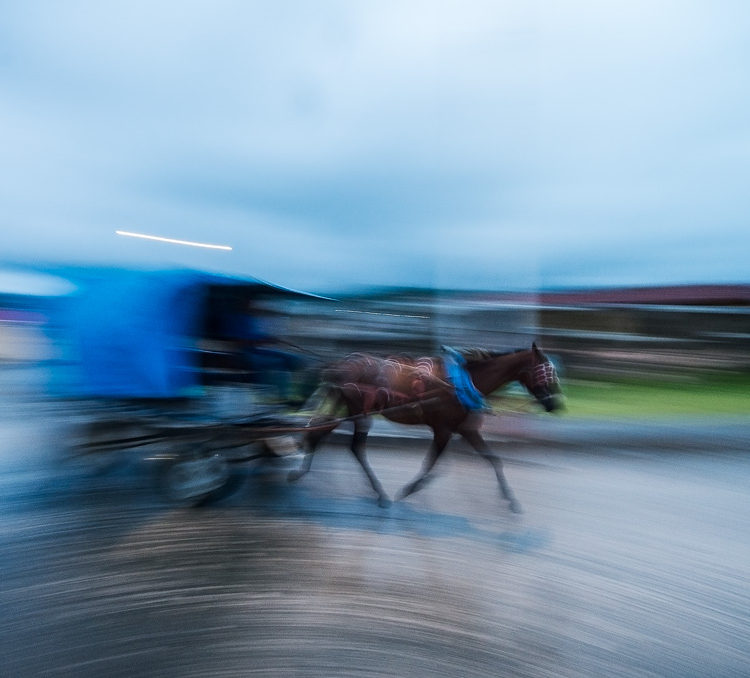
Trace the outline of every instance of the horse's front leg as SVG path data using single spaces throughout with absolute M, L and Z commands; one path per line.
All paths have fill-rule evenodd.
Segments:
M 510 510 L 515 513 L 521 513 L 522 511 L 520 504 L 515 497 L 504 475 L 502 462 L 501 458 L 492 451 L 484 440 L 476 427 L 459 430 L 459 432 L 462 436 L 474 449 L 477 453 L 489 462 L 493 466 L 501 491 L 503 498 L 508 501 Z
M 351 450 L 355 457 L 362 467 L 378 497 L 378 503 L 382 508 L 386 508 L 391 505 L 391 501 L 384 490 L 379 480 L 370 466 L 366 456 L 366 444 L 367 438 L 371 425 L 371 420 L 368 416 L 355 420 L 354 427 L 354 432 L 351 445 Z
M 434 434 L 433 440 L 428 453 L 424 460 L 419 474 L 408 484 L 402 488 L 398 495 L 398 499 L 402 499 L 419 490 L 427 483 L 428 476 L 438 459 L 445 449 L 451 437 L 451 431 L 448 429 L 441 429 L 437 430 L 433 430 Z

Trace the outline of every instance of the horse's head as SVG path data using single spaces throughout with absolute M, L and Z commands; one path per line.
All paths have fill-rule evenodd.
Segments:
M 531 351 L 531 359 L 528 367 L 519 374 L 519 381 L 549 413 L 563 408 L 562 392 L 557 372 L 554 365 L 544 353 L 533 343 Z

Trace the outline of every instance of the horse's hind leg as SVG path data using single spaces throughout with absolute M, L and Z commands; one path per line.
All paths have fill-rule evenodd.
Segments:
M 434 437 L 429 451 L 423 462 L 420 472 L 412 481 L 402 488 L 398 495 L 398 499 L 402 499 L 419 490 L 426 484 L 430 472 L 450 441 L 451 430 L 442 430 L 434 431 Z
M 329 428 L 325 428 L 307 433 L 304 438 L 303 444 L 304 454 L 300 467 L 294 471 L 290 471 L 287 478 L 290 482 L 296 481 L 303 477 L 310 469 L 315 451 L 322 440 L 335 429 L 335 424 Z M 316 426 L 321 425 L 313 422 L 311 425 Z
M 520 504 L 515 497 L 505 477 L 501 458 L 491 451 L 487 444 L 482 437 L 478 430 L 473 429 L 459 431 L 465 440 L 475 449 L 477 453 L 489 462 L 493 466 L 501 491 L 503 498 L 508 501 L 510 510 L 515 513 L 521 513 L 522 511 Z
M 366 456 L 366 442 L 371 423 L 369 419 L 360 419 L 355 421 L 355 428 L 352 440 L 351 450 L 355 457 L 362 467 L 378 497 L 378 504 L 383 508 L 390 506 L 391 502 L 384 490 L 379 480 L 370 466 Z

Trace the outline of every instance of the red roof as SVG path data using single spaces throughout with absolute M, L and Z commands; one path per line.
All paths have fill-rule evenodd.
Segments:
M 678 286 L 617 288 L 597 289 L 548 291 L 534 293 L 487 293 L 472 296 L 488 300 L 556 306 L 577 305 L 599 305 L 622 304 L 719 306 L 750 306 L 750 285 L 680 285 Z

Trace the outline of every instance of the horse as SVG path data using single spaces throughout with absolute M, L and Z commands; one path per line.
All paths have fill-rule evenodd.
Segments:
M 392 504 L 366 457 L 366 442 L 373 414 L 379 414 L 394 422 L 409 425 L 425 425 L 432 429 L 433 440 L 419 474 L 399 492 L 396 499 L 402 499 L 422 488 L 454 433 L 463 437 L 477 453 L 492 465 L 502 494 L 512 512 L 521 513 L 521 508 L 505 478 L 501 458 L 491 451 L 480 432 L 482 420 L 481 409 L 472 409 L 463 402 L 451 373 L 449 356 L 413 358 L 406 356 L 379 357 L 357 352 L 323 370 L 321 385 L 316 393 L 318 402 L 330 402 L 333 407 L 333 414 L 319 414 L 310 420 L 303 442 L 303 459 L 299 468 L 289 474 L 289 481 L 297 481 L 309 471 L 315 451 L 323 439 L 345 421 L 353 420 L 354 428 L 350 449 L 367 476 L 382 508 Z M 517 381 L 550 413 L 562 406 L 560 383 L 554 366 L 534 342 L 530 348 L 505 353 L 472 348 L 461 352 L 459 360 L 480 398 L 490 394 L 507 384 Z M 344 410 L 345 418 L 336 418 L 335 413 Z

